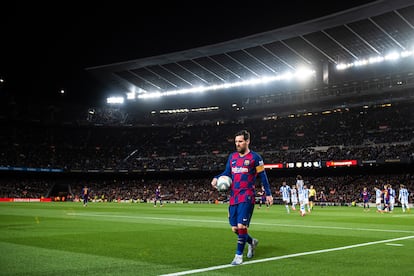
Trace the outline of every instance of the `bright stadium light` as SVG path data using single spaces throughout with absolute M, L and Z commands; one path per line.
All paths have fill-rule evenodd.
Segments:
M 107 103 L 110 104 L 123 104 L 124 102 L 124 97 L 108 97 L 107 99 Z
M 137 98 L 143 99 L 154 98 L 158 98 L 164 96 L 178 95 L 192 93 L 201 93 L 207 91 L 217 90 L 222 89 L 227 89 L 237 87 L 256 85 L 260 84 L 264 84 L 277 81 L 297 79 L 300 80 L 309 79 L 310 77 L 315 75 L 315 71 L 310 69 L 302 68 L 294 72 L 287 72 L 279 75 L 271 76 L 264 76 L 264 77 L 241 81 L 216 85 L 201 87 L 195 87 L 186 89 L 178 90 L 172 90 L 164 92 L 155 91 L 153 92 L 149 92 L 137 95 Z
M 400 53 L 396 52 L 392 52 L 388 54 L 383 58 L 386 60 L 398 60 L 400 57 Z
M 299 68 L 295 73 L 294 77 L 299 80 L 302 81 L 308 80 L 310 78 L 315 74 L 315 71 L 311 70 L 307 68 Z
M 401 57 L 404 58 L 408 57 L 412 55 L 413 55 L 413 51 L 405 51 L 401 52 Z
M 414 55 L 414 52 L 406 50 L 401 52 L 393 51 L 383 56 L 377 56 L 364 59 L 360 59 L 354 62 L 348 63 L 340 63 L 336 65 L 336 69 L 339 70 L 345 70 L 352 67 L 366 66 L 369 65 L 379 63 L 386 61 L 395 61 L 404 58 L 410 57 Z
M 133 90 L 132 92 L 126 93 L 127 97 L 128 100 L 132 100 L 136 98 L 136 94 Z

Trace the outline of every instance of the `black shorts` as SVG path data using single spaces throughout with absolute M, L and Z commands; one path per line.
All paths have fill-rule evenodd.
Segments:
M 310 196 L 309 199 L 309 201 L 315 201 L 315 196 Z

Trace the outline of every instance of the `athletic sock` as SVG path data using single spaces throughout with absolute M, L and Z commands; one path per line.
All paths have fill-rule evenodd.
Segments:
M 238 236 L 237 249 L 236 254 L 241 255 L 242 255 L 245 247 L 246 241 L 248 236 L 247 231 L 247 229 L 238 229 Z

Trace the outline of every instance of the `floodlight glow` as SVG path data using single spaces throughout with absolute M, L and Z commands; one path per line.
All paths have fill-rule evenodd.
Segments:
M 124 102 L 124 97 L 108 97 L 107 99 L 107 103 L 110 104 L 123 104 Z
M 186 94 L 191 93 L 197 93 L 214 90 L 225 89 L 237 87 L 256 85 L 261 84 L 265 84 L 271 82 L 285 80 L 297 79 L 301 80 L 306 79 L 316 74 L 314 70 L 302 68 L 294 72 L 287 72 L 283 74 L 274 76 L 265 76 L 261 78 L 246 80 L 230 83 L 228 83 L 203 87 L 195 87 L 186 89 L 178 90 L 173 90 L 164 92 L 160 92 L 156 91 L 152 92 L 148 91 L 148 93 L 138 95 L 137 98 L 145 99 L 152 98 L 158 98 L 162 96 L 166 96 Z
M 404 51 L 400 52 L 394 51 L 389 53 L 384 56 L 379 56 L 373 57 L 366 59 L 362 59 L 349 63 L 340 63 L 336 65 L 336 69 L 339 70 L 344 70 L 353 67 L 363 66 L 373 64 L 380 63 L 384 61 L 393 61 L 397 60 L 401 58 L 406 58 L 414 55 L 414 51 Z
M 299 68 L 295 73 L 294 77 L 301 81 L 307 80 L 308 79 L 313 76 L 315 72 L 309 69 L 305 68 Z
M 371 64 L 376 63 L 378 63 L 384 61 L 384 57 L 380 56 L 376 56 L 378 57 L 373 57 L 369 58 L 368 62 Z
M 360 66 L 367 65 L 369 62 L 369 60 L 363 59 L 364 60 L 357 61 L 353 64 L 356 66 Z
M 136 96 L 135 92 L 133 91 L 131 92 L 125 94 L 127 94 L 127 98 L 128 100 L 132 100 L 136 98 L 135 96 Z
M 396 60 L 400 58 L 400 54 L 396 52 L 392 52 L 388 54 L 383 58 L 386 60 Z

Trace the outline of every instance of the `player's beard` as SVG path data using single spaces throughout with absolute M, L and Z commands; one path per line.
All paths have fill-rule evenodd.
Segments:
M 242 146 L 238 146 L 237 149 L 237 150 L 240 154 L 244 154 L 245 153 L 247 148 Z

